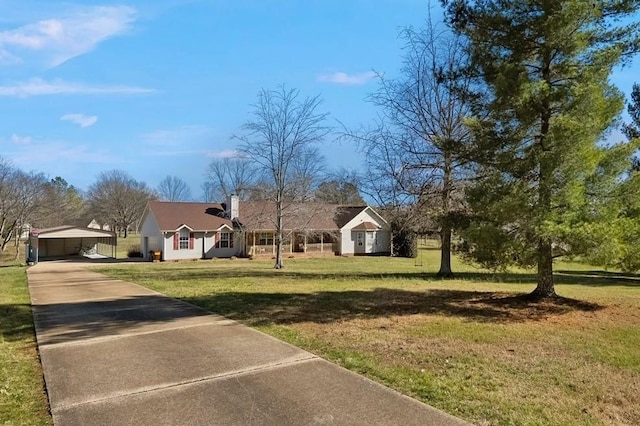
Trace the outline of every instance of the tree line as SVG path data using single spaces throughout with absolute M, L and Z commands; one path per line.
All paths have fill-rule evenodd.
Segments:
M 10 161 L 0 156 L 0 251 L 4 252 L 10 247 L 14 249 L 17 259 L 22 236 L 32 229 L 43 229 L 63 225 L 88 226 L 93 220 L 101 227 L 117 232 L 125 238 L 131 230 L 138 230 L 147 203 L 153 200 L 176 201 L 193 201 L 190 188 L 185 181 L 175 176 L 167 176 L 154 188 L 141 181 L 137 180 L 125 171 L 116 169 L 101 172 L 85 192 L 60 177 L 50 178 L 39 172 L 26 172 L 13 165 Z M 262 174 L 244 158 L 214 160 L 209 166 L 207 181 L 213 190 L 206 191 L 203 201 L 224 202 L 231 194 L 237 194 L 246 200 L 272 200 L 274 189 Z M 332 175 L 325 173 L 321 167 L 310 169 L 311 160 L 303 172 L 294 172 L 296 189 L 283 192 L 283 202 L 314 202 L 360 205 L 364 202 L 357 188 L 354 176 L 344 171 Z M 314 164 L 322 164 L 318 155 Z

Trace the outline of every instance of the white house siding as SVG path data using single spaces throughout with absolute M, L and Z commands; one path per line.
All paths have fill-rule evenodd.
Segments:
M 340 230 L 340 254 L 347 255 L 354 254 L 355 250 L 355 235 L 350 228 L 345 227 Z
M 390 228 L 388 224 L 374 212 L 369 209 L 365 209 L 355 217 L 340 230 L 340 242 L 341 254 L 345 255 L 358 254 L 365 254 L 365 250 L 356 250 L 356 233 L 365 231 L 353 231 L 354 228 L 365 222 L 370 222 L 376 224 L 379 228 L 374 234 L 375 244 L 370 250 L 366 250 L 367 254 L 384 253 L 390 253 Z M 364 247 L 367 247 L 367 235 L 365 232 Z M 371 233 L 367 234 L 371 239 Z
M 228 258 L 233 256 L 237 256 L 242 254 L 242 234 L 234 231 L 233 236 L 233 246 L 226 248 L 215 248 L 216 238 L 216 233 L 207 233 L 206 244 L 206 253 L 205 257 L 210 259 L 211 258 Z
M 241 254 L 240 242 L 237 240 L 241 238 L 238 233 L 234 233 L 234 246 L 230 248 L 215 248 L 215 237 L 216 233 L 212 232 L 202 233 L 204 232 L 194 232 L 193 235 L 194 240 L 193 249 L 182 249 L 174 250 L 174 232 L 166 234 L 163 240 L 163 260 L 177 260 L 196 259 L 227 258 Z
M 149 211 L 141 227 L 141 236 L 140 245 L 142 253 L 145 255 L 150 251 L 164 251 L 163 242 L 163 237 L 153 213 Z
M 193 243 L 193 249 L 180 249 L 174 250 L 174 232 L 170 232 L 165 234 L 163 241 L 164 245 L 162 256 L 163 260 L 176 260 L 197 259 L 201 259 L 203 256 L 203 233 L 193 233 L 194 242 Z
M 387 227 L 382 230 L 377 232 L 377 238 L 376 253 L 391 253 L 391 234 L 390 227 Z

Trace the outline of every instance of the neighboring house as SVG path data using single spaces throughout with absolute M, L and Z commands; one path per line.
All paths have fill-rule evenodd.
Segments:
M 274 203 L 263 201 L 241 201 L 234 196 L 226 203 L 150 202 L 144 212 L 141 230 L 141 248 L 143 252 L 162 251 L 162 260 L 193 259 L 238 256 L 273 256 L 276 249 L 275 226 L 276 209 Z M 311 203 L 288 204 L 283 221 L 284 233 L 283 250 L 284 254 L 297 253 L 356 255 L 390 254 L 391 238 L 389 223 L 370 206 L 347 206 Z
M 88 228 L 109 231 L 111 230 L 109 225 L 105 223 L 101 224 L 95 219 L 92 219 L 90 223 L 85 226 Z

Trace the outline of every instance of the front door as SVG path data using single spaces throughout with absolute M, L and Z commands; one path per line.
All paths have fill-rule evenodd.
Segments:
M 366 232 L 366 253 L 373 253 L 375 252 L 376 240 L 376 233 L 371 231 L 367 231 L 369 232 Z
M 354 251 L 355 254 L 364 254 L 365 252 L 365 232 L 361 231 L 355 231 L 355 238 L 356 236 Z

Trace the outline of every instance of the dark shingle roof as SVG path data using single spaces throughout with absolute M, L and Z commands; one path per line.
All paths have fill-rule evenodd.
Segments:
M 284 211 L 283 224 L 284 229 L 291 230 L 337 230 L 341 228 L 358 214 L 366 208 L 366 206 L 353 207 L 334 204 L 310 203 L 288 203 Z M 276 208 L 275 203 L 267 201 L 239 201 L 239 222 L 248 229 L 255 230 L 274 230 L 276 223 Z
M 218 203 L 172 202 L 153 201 L 149 203 L 149 209 L 154 215 L 161 231 L 173 231 L 185 225 L 195 231 L 209 231 L 218 229 L 223 225 L 232 226 L 232 222 L 225 217 L 225 205 Z M 310 203 L 288 203 L 285 208 L 283 221 L 284 229 L 289 230 L 297 230 L 322 231 L 339 230 L 368 206 L 345 206 L 334 204 Z M 276 208 L 274 202 L 266 201 L 240 201 L 238 222 L 245 228 L 251 230 L 274 230 L 276 226 Z
M 338 206 L 340 207 L 336 210 L 335 221 L 339 229 L 343 227 L 360 213 L 368 207 L 366 206 Z
M 149 209 L 154 215 L 161 231 L 170 231 L 175 230 L 185 224 L 194 231 L 209 231 L 216 230 L 225 225 L 232 226 L 231 221 L 224 217 L 224 210 L 220 203 L 171 202 L 154 201 L 149 203 Z

